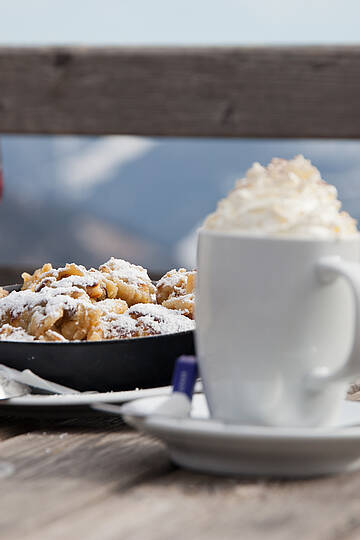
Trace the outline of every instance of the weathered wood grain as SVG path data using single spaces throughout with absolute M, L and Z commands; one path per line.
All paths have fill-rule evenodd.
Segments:
M 352 540 L 360 536 L 360 473 L 308 481 L 280 482 L 244 480 L 211 476 L 183 471 L 172 466 L 162 445 L 148 437 L 140 435 L 118 422 L 109 422 L 105 417 L 90 420 L 81 428 L 81 422 L 47 422 L 28 422 L 26 427 L 40 427 L 48 431 L 35 430 L 0 443 L 0 459 L 6 459 L 15 465 L 15 474 L 1 481 L 0 504 L 0 524 L 1 536 L 7 539 L 47 540 L 67 538 L 86 538 L 90 540 L 141 539 L 145 538 L 160 540 L 194 538 L 201 540 L 230 539 L 234 538 L 287 540 L 291 538 L 303 538 L 321 540 Z
M 76 512 L 86 508 L 90 509 L 111 494 L 125 492 L 133 485 L 157 475 L 166 473 L 170 466 L 158 442 L 153 442 L 122 426 L 117 430 L 106 432 L 81 432 L 49 430 L 45 432 L 31 432 L 0 442 L 0 459 L 11 463 L 15 468 L 15 473 L 11 476 L 1 480 L 0 507 L 0 524 L 1 536 L 8 539 L 32 537 L 36 533 L 38 538 L 50 538 L 46 531 L 47 527 L 57 522 L 69 523 Z M 69 537 L 74 538 L 70 531 Z
M 284 540 L 303 538 L 314 540 L 344 540 L 353 535 L 355 539 L 360 537 L 359 500 L 357 494 L 359 483 L 359 475 L 355 478 L 318 479 L 310 482 L 264 483 L 216 478 L 180 471 L 167 475 L 166 481 L 141 483 L 124 493 L 113 494 L 89 508 L 84 508 L 71 516 L 71 523 L 65 521 L 54 523 L 39 532 L 52 539 L 60 539 L 69 534 L 94 540 L 99 539 L 114 540 L 118 538 L 161 540 L 191 538 L 199 540 L 211 540 L 244 538 L 248 540 Z M 35 531 L 29 538 L 36 540 Z
M 126 134 L 172 136 L 261 137 L 311 137 L 360 138 L 360 46 L 327 46 L 321 47 L 144 48 L 0 48 L 0 133 L 89 134 Z

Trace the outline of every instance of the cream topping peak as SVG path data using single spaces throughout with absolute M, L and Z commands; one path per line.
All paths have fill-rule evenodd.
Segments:
M 234 188 L 227 197 L 219 202 L 216 211 L 207 217 L 203 228 L 233 233 L 277 236 L 281 235 L 313 237 L 339 237 L 357 234 L 356 222 L 347 212 L 340 211 L 341 203 L 338 199 L 336 188 L 323 180 L 318 169 L 302 156 L 298 155 L 291 160 L 275 158 L 265 167 L 255 162 L 244 178 L 237 181 Z

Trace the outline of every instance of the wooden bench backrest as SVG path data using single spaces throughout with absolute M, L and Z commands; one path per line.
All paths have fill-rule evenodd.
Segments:
M 126 134 L 154 136 L 300 138 L 360 138 L 360 47 L 336 46 L 318 47 L 130 48 L 82 48 L 76 47 L 0 48 L 0 133 L 39 134 L 81 134 L 85 135 Z

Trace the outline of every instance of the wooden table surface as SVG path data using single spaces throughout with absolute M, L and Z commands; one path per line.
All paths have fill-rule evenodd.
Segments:
M 65 538 L 110 539 L 154 539 L 158 540 L 239 538 L 244 539 L 339 539 L 354 540 L 360 538 L 360 472 L 325 478 L 298 481 L 249 480 L 210 476 L 182 470 L 170 463 L 166 450 L 162 444 L 129 428 L 118 418 L 93 413 L 88 416 L 71 420 L 0 418 L 0 460 L 6 460 L 10 465 L 8 477 L 0 479 L 0 539 L 61 539 Z

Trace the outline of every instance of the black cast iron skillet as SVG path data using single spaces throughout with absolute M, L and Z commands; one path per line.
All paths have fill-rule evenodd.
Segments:
M 19 370 L 30 369 L 40 376 L 81 391 L 94 390 L 101 392 L 127 390 L 138 388 L 146 388 L 166 385 L 170 384 L 175 359 L 182 354 L 194 355 L 194 331 L 188 331 L 172 334 L 117 340 L 93 342 L 56 342 L 52 343 L 40 342 L 20 342 L 0 341 L 0 363 Z M 20 285 L 3 287 L 9 291 L 20 290 Z

